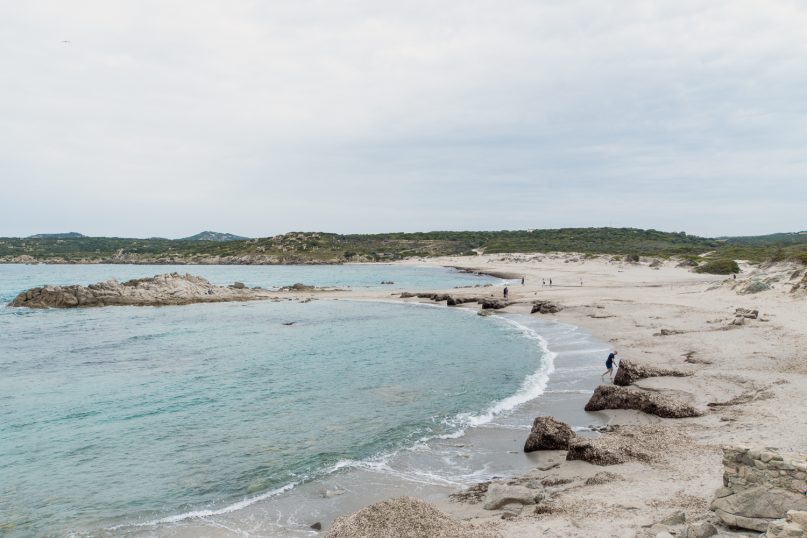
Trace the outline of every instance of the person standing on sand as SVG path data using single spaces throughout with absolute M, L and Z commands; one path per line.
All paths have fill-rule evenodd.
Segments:
M 504 299 L 506 300 L 508 299 L 509 291 L 508 287 L 506 286 L 505 285 L 503 292 Z
M 525 285 L 525 278 L 523 275 L 521 279 L 521 284 L 524 285 Z
M 615 350 L 609 354 L 605 363 L 607 370 L 600 376 L 603 377 L 607 374 L 609 374 L 610 379 L 613 383 L 613 375 L 614 361 L 617 360 L 617 356 L 618 352 Z
M 552 284 L 552 280 L 550 277 L 549 281 L 549 285 L 551 288 Z

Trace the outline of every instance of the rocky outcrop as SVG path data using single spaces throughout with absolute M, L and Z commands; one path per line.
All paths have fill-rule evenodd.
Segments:
M 620 386 L 627 386 L 632 384 L 641 379 L 652 377 L 668 376 L 681 377 L 692 375 L 691 372 L 684 372 L 679 370 L 658 368 L 650 366 L 638 364 L 626 359 L 622 359 L 619 364 L 619 367 L 613 381 L 614 384 Z
M 538 313 L 543 314 L 556 313 L 561 311 L 562 307 L 556 303 L 550 301 L 546 301 L 543 300 L 539 301 L 534 301 L 531 309 L 531 313 Z
M 585 411 L 596 411 L 610 409 L 636 410 L 664 418 L 680 418 L 700 416 L 702 413 L 687 403 L 655 393 L 648 392 L 630 388 L 611 385 L 599 385 L 585 407 Z
M 402 497 L 387 500 L 368 506 L 352 514 L 338 518 L 327 533 L 325 538 L 380 538 L 384 537 L 411 538 L 433 537 L 438 538 L 500 538 L 500 534 L 492 530 L 478 528 L 470 524 L 456 520 L 440 511 L 430 504 L 410 497 Z
M 525 443 L 524 452 L 529 452 L 541 450 L 568 450 L 570 442 L 576 435 L 572 429 L 566 424 L 556 420 L 550 416 L 540 416 L 534 419 L 531 431 Z
M 507 307 L 510 303 L 500 299 L 487 298 L 480 301 L 482 309 L 491 309 L 496 310 L 501 309 Z
M 212 284 L 204 278 L 187 274 L 170 273 L 152 277 L 132 280 L 123 283 L 113 280 L 87 285 L 54 286 L 48 285 L 28 290 L 19 294 L 9 305 L 13 307 L 46 308 L 60 308 L 118 306 L 158 306 L 203 303 L 258 300 L 269 298 L 269 291 L 262 289 L 251 289 L 237 285 L 227 286 L 218 286 Z
M 478 302 L 478 297 L 467 297 L 449 296 L 446 300 L 447 306 L 458 306 L 467 303 Z
M 788 511 L 807 511 L 807 460 L 786 458 L 776 452 L 751 450 L 747 447 L 733 446 L 724 448 L 723 461 L 724 471 L 723 480 L 724 486 L 716 492 L 716 497 L 711 506 L 716 515 L 727 525 L 765 532 L 774 521 L 786 518 Z M 782 530 L 776 527 L 774 533 Z

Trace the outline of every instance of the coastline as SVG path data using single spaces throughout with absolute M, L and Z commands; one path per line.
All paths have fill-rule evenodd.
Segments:
M 684 511 L 688 522 L 706 521 L 713 517 L 707 508 L 721 482 L 721 445 L 741 443 L 759 447 L 775 447 L 788 452 L 806 452 L 807 427 L 798 409 L 807 383 L 807 362 L 799 352 L 807 345 L 807 336 L 801 325 L 807 314 L 806 302 L 783 285 L 756 295 L 739 295 L 726 277 L 696 274 L 674 266 L 674 262 L 626 264 L 609 257 L 587 259 L 565 254 L 542 254 L 408 260 L 397 264 L 465 268 L 481 274 L 526 275 L 526 284 L 510 283 L 510 304 L 496 313 L 578 326 L 602 343 L 591 349 L 595 361 L 608 347 L 618 347 L 621 356 L 647 365 L 691 370 L 692 378 L 648 378 L 637 384 L 642 389 L 677 397 L 705 411 L 699 418 L 661 419 L 636 411 L 602 411 L 586 415 L 581 409 L 591 392 L 591 387 L 567 393 L 571 398 L 555 407 L 545 405 L 550 394 L 522 405 L 520 422 L 501 429 L 477 428 L 479 435 L 495 439 L 509 433 L 508 448 L 486 454 L 499 470 L 497 476 L 565 483 L 548 489 L 552 497 L 550 510 L 536 514 L 530 509 L 503 520 L 503 512 L 484 510 L 480 504 L 450 501 L 448 494 L 467 482 L 454 481 L 440 488 L 401 486 L 406 480 L 382 484 L 372 470 L 361 469 L 354 487 L 373 492 L 345 504 L 344 514 L 386 497 L 416 494 L 457 519 L 486 525 L 507 538 L 541 533 L 548 536 L 641 536 L 647 528 L 675 511 Z M 604 468 L 575 460 L 541 472 L 541 460 L 560 456 L 553 452 L 526 455 L 521 452 L 532 415 L 551 414 L 563 420 L 564 411 L 574 411 L 594 422 L 624 425 L 653 424 L 664 430 L 664 446 L 657 449 L 651 462 L 633 461 Z M 425 298 L 399 298 L 399 291 L 388 289 L 355 289 L 328 293 L 328 299 L 420 303 L 443 309 L 445 304 Z M 501 297 L 501 286 L 432 290 L 436 295 Z M 552 300 L 564 308 L 556 314 L 529 314 L 535 300 Z M 735 308 L 758 308 L 761 318 L 739 325 L 732 325 Z M 590 485 L 587 480 L 604 470 L 619 477 L 612 483 Z M 316 535 L 301 522 L 299 535 Z M 450 452 L 462 452 L 455 442 L 445 447 Z M 187 528 L 170 536 L 194 536 Z M 315 296 L 305 292 L 289 294 L 302 299 Z M 312 498 L 333 499 L 311 490 Z M 471 303 L 459 307 L 477 311 L 478 305 Z M 222 526 L 220 536 L 232 535 Z M 741 273 L 739 283 L 750 277 Z M 554 286 L 541 284 L 551 278 Z
M 774 447 L 783 452 L 807 453 L 807 426 L 799 410 L 807 384 L 807 361 L 799 351 L 807 347 L 807 335 L 802 326 L 807 314 L 804 297 L 790 293 L 791 285 L 772 276 L 801 268 L 762 268 L 740 274 L 736 282 L 728 277 L 692 273 L 670 261 L 647 260 L 633 265 L 608 256 L 593 259 L 558 253 L 448 258 L 403 263 L 473 268 L 476 272 L 526 275 L 526 285 L 510 284 L 510 305 L 498 312 L 529 314 L 534 299 L 557 301 L 564 310 L 547 316 L 582 327 L 620 352 L 621 357 L 654 367 L 686 369 L 694 374 L 688 378 L 654 377 L 636 383 L 640 389 L 678 398 L 704 411 L 702 417 L 663 419 L 637 411 L 618 410 L 597 412 L 612 426 L 655 425 L 661 440 L 648 462 L 636 461 L 602 467 L 579 461 L 567 462 L 548 472 L 533 470 L 522 477 L 569 483 L 549 489 L 552 499 L 549 509 L 538 514 L 527 508 L 514 517 L 503 518 L 503 512 L 484 510 L 481 505 L 438 500 L 435 505 L 458 520 L 484 525 L 506 538 L 534 535 L 555 536 L 645 536 L 649 528 L 672 514 L 682 512 L 688 525 L 716 521 L 709 506 L 722 482 L 721 447 L 731 444 L 745 444 L 757 448 Z M 754 294 L 740 294 L 734 288 L 767 277 L 775 278 L 772 290 Z M 734 325 L 736 308 L 759 309 L 759 319 Z M 587 480 L 603 470 L 615 474 L 614 482 L 590 485 Z M 433 290 L 438 293 L 463 294 L 463 290 Z M 540 284 L 551 278 L 554 286 Z

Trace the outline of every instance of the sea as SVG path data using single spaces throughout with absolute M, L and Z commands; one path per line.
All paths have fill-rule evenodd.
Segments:
M 312 524 L 327 526 L 338 516 L 393 495 L 413 495 L 433 501 L 474 483 L 529 470 L 537 457 L 520 451 L 535 415 L 552 413 L 585 434 L 603 419 L 582 411 L 582 405 L 597 383 L 605 345 L 579 327 L 529 315 L 478 316 L 473 309 L 384 301 L 336 300 L 325 297 L 311 302 L 265 301 L 177 306 L 33 310 L 0 306 L 0 535 L 12 537 L 191 537 L 289 537 L 318 535 Z M 87 284 L 114 278 L 120 281 L 174 271 L 197 274 L 215 283 L 276 288 L 296 283 L 347 289 L 397 292 L 474 286 L 498 288 L 507 281 L 446 268 L 374 264 L 321 266 L 0 265 L 0 303 L 5 305 L 26 288 L 47 284 Z

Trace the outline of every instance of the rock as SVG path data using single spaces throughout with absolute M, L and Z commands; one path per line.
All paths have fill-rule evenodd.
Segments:
M 45 286 L 28 290 L 19 294 L 9 305 L 13 307 L 46 308 L 99 307 L 102 306 L 152 306 L 181 305 L 199 303 L 257 300 L 270 298 L 268 292 L 262 289 L 250 289 L 213 285 L 204 278 L 187 274 L 169 273 L 148 278 L 134 279 L 122 283 L 112 280 L 91 284 L 85 287 L 81 285 L 61 286 Z
M 687 403 L 657 394 L 625 387 L 610 385 L 599 385 L 585 407 L 585 411 L 597 411 L 607 409 L 633 409 L 664 418 L 679 418 L 699 416 L 703 414 Z
M 561 306 L 551 301 L 535 301 L 532 306 L 531 313 L 542 313 L 540 314 L 556 313 L 562 310 Z
M 681 525 L 685 523 L 686 519 L 685 513 L 681 511 L 677 511 L 659 522 L 664 525 L 671 526 Z
M 625 386 L 630 385 L 641 379 L 652 377 L 668 376 L 681 377 L 692 375 L 690 372 L 683 372 L 678 370 L 670 369 L 658 368 L 650 366 L 637 364 L 627 358 L 620 361 L 618 369 L 613 381 L 614 385 Z
M 465 297 L 449 296 L 446 300 L 448 306 L 456 306 L 472 302 L 477 302 L 479 298 L 473 297 Z
M 690 525 L 687 529 L 685 534 L 686 538 L 709 538 L 718 534 L 717 528 L 713 525 L 707 522 L 705 522 L 695 525 Z
M 506 307 L 510 304 L 504 300 L 489 298 L 485 298 L 481 302 L 482 309 L 488 310 L 489 309 L 498 310 Z
M 764 538 L 803 538 L 807 537 L 807 532 L 803 526 L 786 519 L 779 519 L 770 523 L 764 536 Z
M 338 496 L 340 496 L 346 493 L 346 491 L 341 489 L 337 487 L 331 490 L 325 490 L 323 494 L 324 498 L 332 498 Z
M 236 282 L 233 283 L 231 287 L 235 289 L 243 289 L 246 287 L 244 283 L 236 281 Z
M 415 297 L 418 295 L 408 292 L 402 292 L 400 295 L 401 298 L 410 298 Z
M 680 330 L 666 329 L 661 329 L 658 333 L 654 333 L 654 336 L 666 336 L 679 334 L 683 334 L 685 332 Z
M 478 528 L 471 524 L 456 520 L 440 511 L 430 504 L 410 497 L 402 497 L 387 500 L 368 506 L 352 514 L 338 518 L 326 534 L 326 538 L 421 538 L 425 537 L 444 538 L 501 538 L 500 534 L 493 530 Z
M 599 485 L 619 480 L 623 480 L 622 476 L 612 473 L 606 471 L 602 471 L 597 473 L 585 480 L 585 485 Z
M 807 511 L 789 510 L 786 515 L 787 520 L 795 523 L 807 529 Z
M 767 530 L 769 524 L 774 520 L 784 518 L 789 510 L 807 510 L 807 496 L 777 488 L 768 488 L 764 486 L 756 486 L 731 495 L 715 499 L 712 503 L 711 508 L 720 519 L 728 525 L 750 529 L 762 532 Z
M 496 510 L 507 504 L 513 503 L 526 504 L 536 504 L 536 497 L 543 499 L 544 495 L 542 490 L 531 489 L 523 486 L 512 486 L 503 484 L 493 483 L 488 487 L 483 508 L 487 510 Z
M 316 522 L 312 524 L 311 523 L 310 528 L 314 530 L 319 531 L 322 529 L 322 525 L 321 522 Z
M 567 461 L 579 460 L 602 466 L 619 464 L 628 461 L 627 456 L 622 452 L 609 447 L 604 446 L 593 439 L 577 437 L 571 440 L 567 454 Z
M 757 319 L 759 314 L 758 310 L 754 309 L 741 308 L 737 308 L 735 311 L 735 316 L 750 319 Z
M 540 450 L 568 450 L 570 440 L 576 436 L 573 430 L 566 424 L 556 420 L 550 416 L 540 416 L 534 419 L 531 431 L 525 443 L 524 452 L 530 452 Z

